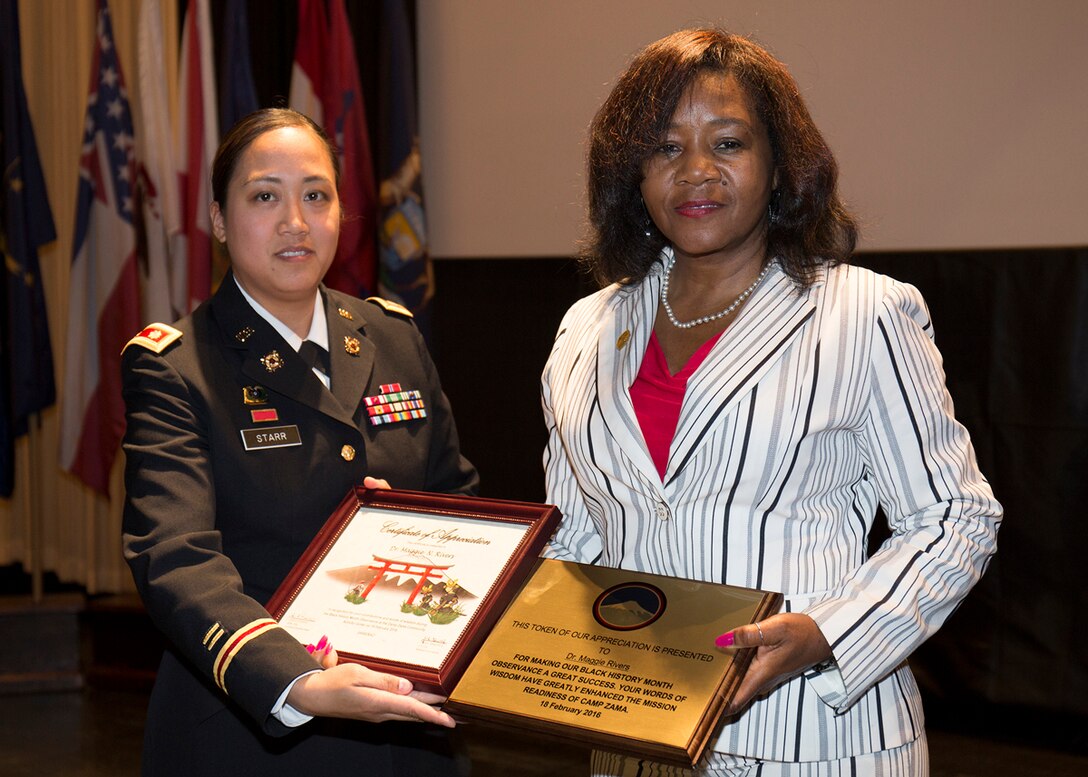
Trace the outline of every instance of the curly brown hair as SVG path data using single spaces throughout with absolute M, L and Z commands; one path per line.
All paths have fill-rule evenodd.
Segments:
M 817 266 L 845 263 L 854 251 L 858 235 L 857 223 L 836 192 L 838 168 L 830 149 L 815 125 L 796 84 L 785 66 L 760 46 L 747 38 L 715 28 L 683 30 L 650 44 L 633 59 L 591 123 L 587 170 L 588 211 L 590 232 L 580 257 L 584 267 L 603 285 L 618 282 L 627 284 L 641 282 L 668 242 L 664 235 L 649 221 L 640 193 L 644 163 L 660 142 L 683 93 L 702 71 L 733 75 L 743 87 L 768 133 L 779 182 L 769 204 L 767 255 L 778 257 L 786 272 L 802 287 L 812 282 Z

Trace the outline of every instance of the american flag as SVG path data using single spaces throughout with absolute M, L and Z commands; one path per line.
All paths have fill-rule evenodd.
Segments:
M 109 475 L 124 428 L 124 410 L 120 384 L 120 353 L 127 340 L 139 330 L 139 282 L 136 235 L 134 227 L 135 141 L 129 105 L 106 0 L 98 0 L 95 48 L 84 129 L 77 199 L 77 219 L 69 292 L 69 313 L 60 456 L 62 466 L 100 493 L 108 494 Z

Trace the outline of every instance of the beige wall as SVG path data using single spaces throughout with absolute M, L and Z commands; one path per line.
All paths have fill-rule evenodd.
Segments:
M 789 65 L 842 165 L 842 190 L 864 220 L 864 248 L 911 249 L 1088 245 L 1088 3 L 1083 0 L 734 0 L 550 0 L 530 3 L 505 0 L 420 0 L 419 19 L 422 142 L 433 252 L 439 257 L 566 255 L 572 252 L 582 221 L 582 160 L 585 129 L 612 82 L 632 54 L 648 42 L 682 27 L 711 22 L 755 37 Z

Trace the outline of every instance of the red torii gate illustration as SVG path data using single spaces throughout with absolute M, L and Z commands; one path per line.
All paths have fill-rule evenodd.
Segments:
M 438 565 L 394 560 L 373 555 L 374 560 L 381 563 L 369 565 L 369 569 L 378 571 L 360 596 L 364 600 L 387 572 L 401 574 L 420 575 L 420 579 L 407 600 L 407 604 L 412 604 L 415 598 L 430 578 L 441 579 L 445 573 L 452 565 Z

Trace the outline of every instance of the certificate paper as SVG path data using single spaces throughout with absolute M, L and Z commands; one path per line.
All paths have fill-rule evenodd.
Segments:
M 325 634 L 337 649 L 383 659 L 438 667 L 449 655 L 482 598 L 488 594 L 507 560 L 517 549 L 528 528 L 523 525 L 359 507 L 338 541 L 317 567 L 308 584 L 282 615 L 279 623 L 303 643 L 315 643 Z
M 558 519 L 558 511 L 551 506 L 417 493 L 418 492 L 355 490 L 332 517 L 270 603 L 269 609 L 287 631 L 305 645 L 326 636 L 342 658 L 408 677 L 422 687 L 445 693 L 529 570 Z

